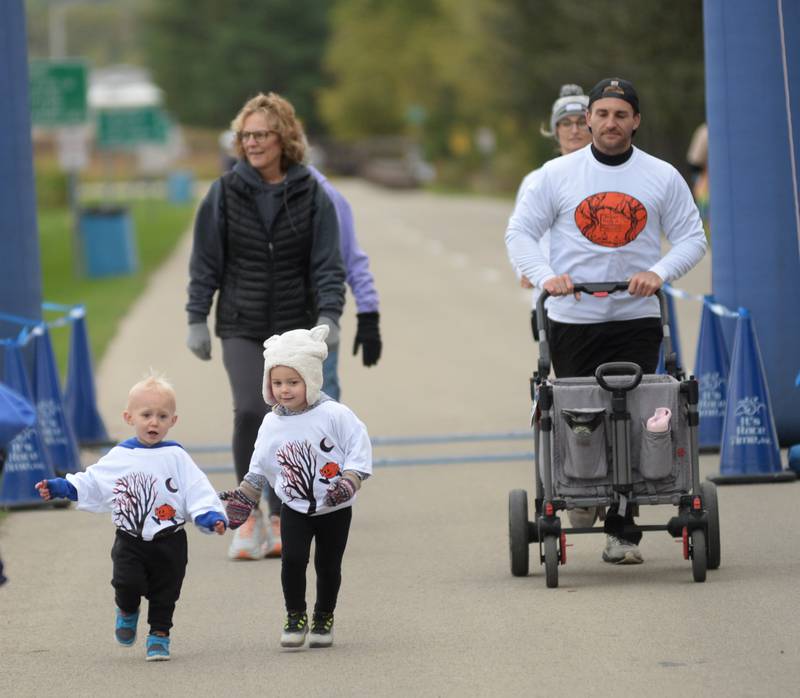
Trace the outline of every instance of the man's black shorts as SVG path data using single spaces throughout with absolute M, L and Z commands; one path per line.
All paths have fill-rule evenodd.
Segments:
M 659 351 L 663 336 L 661 318 L 642 318 L 633 320 L 585 324 L 568 324 L 550 320 L 548 337 L 554 372 L 558 378 L 568 377 L 593 376 L 596 368 L 603 363 L 615 361 L 627 361 L 639 364 L 645 374 L 655 373 L 659 358 Z

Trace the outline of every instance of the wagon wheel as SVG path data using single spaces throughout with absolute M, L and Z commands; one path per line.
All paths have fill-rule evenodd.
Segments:
M 708 552 L 706 546 L 706 537 L 705 532 L 701 529 L 695 529 L 691 534 L 691 546 L 692 568 L 693 578 L 695 582 L 704 582 L 706 579 L 706 575 L 708 564 Z
M 509 492 L 509 537 L 511 572 L 513 576 L 522 577 L 527 576 L 529 572 L 529 532 L 527 494 L 525 490 L 516 489 Z
M 713 482 L 704 482 L 700 484 L 700 489 L 703 505 L 707 515 L 708 523 L 708 527 L 707 531 L 708 537 L 707 543 L 708 555 L 708 569 L 719 569 L 721 558 L 720 527 L 719 522 L 719 511 L 717 493 L 717 489 Z
M 558 566 L 559 562 L 558 545 L 558 539 L 556 536 L 548 535 L 544 537 L 544 554 L 545 562 L 546 582 L 547 588 L 556 588 L 558 585 Z

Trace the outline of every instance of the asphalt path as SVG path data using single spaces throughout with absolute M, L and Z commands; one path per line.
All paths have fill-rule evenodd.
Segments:
M 378 468 L 356 502 L 331 650 L 283 651 L 278 643 L 283 614 L 279 561 L 233 562 L 226 559 L 227 539 L 189 531 L 189 570 L 175 616 L 170 663 L 145 663 L 142 642 L 131 649 L 114 644 L 110 551 L 113 533 L 110 517 L 47 507 L 11 513 L 0 529 L 0 545 L 10 582 L 0 589 L 0 696 L 206 696 L 231 695 L 378 696 L 673 696 L 682 692 L 705 696 L 795 696 L 800 679 L 799 620 L 800 545 L 794 529 L 800 484 L 720 487 L 722 565 L 702 584 L 694 583 L 680 546 L 665 533 L 647 533 L 641 546 L 646 563 L 622 568 L 601 562 L 602 535 L 573 536 L 558 589 L 546 589 L 542 567 L 534 563 L 527 579 L 510 576 L 507 536 L 507 499 L 510 488 L 532 489 L 532 463 L 510 458 L 496 461 Z M 374 437 L 501 433 L 526 430 L 529 418 L 528 379 L 537 359 L 528 326 L 529 295 L 518 287 L 507 261 L 502 240 L 510 201 L 386 191 L 356 180 L 339 183 L 354 208 L 359 239 L 369 255 L 380 293 L 384 354 L 378 366 L 366 370 L 349 350 L 355 330 L 354 303 L 349 298 L 342 329 L 341 376 L 344 400 L 363 418 Z M 200 447 L 228 444 L 232 424 L 229 388 L 215 339 L 212 362 L 199 362 L 184 346 L 189 235 L 126 318 L 96 374 L 99 402 L 108 429 L 117 439 L 129 436 L 120 416 L 127 390 L 149 366 L 165 372 L 177 388 L 179 420 L 171 435 L 189 447 L 219 490 L 234 484 L 229 452 L 205 453 Z M 531 451 L 532 443 L 521 441 L 375 447 L 377 459 L 487 456 Z M 699 322 L 699 303 L 676 301 L 684 358 L 691 367 Z M 709 258 L 678 285 L 693 294 L 710 291 Z M 642 507 L 644 523 L 664 523 L 674 511 L 669 507 Z M 718 458 L 703 457 L 702 474 L 717 472 Z M 313 571 L 309 570 L 309 603 L 313 603 Z

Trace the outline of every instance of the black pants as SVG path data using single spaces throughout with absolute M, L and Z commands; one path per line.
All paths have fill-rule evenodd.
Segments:
M 642 318 L 633 320 L 587 324 L 568 324 L 550 320 L 548 338 L 554 371 L 557 377 L 593 376 L 596 369 L 600 364 L 615 361 L 627 361 L 639 364 L 645 374 L 654 373 L 658 365 L 659 351 L 663 336 L 660 318 Z
M 554 371 L 558 378 L 592 376 L 599 364 L 615 361 L 627 361 L 639 364 L 646 375 L 654 373 L 658 365 L 659 351 L 663 336 L 660 318 L 643 318 L 633 320 L 587 324 L 568 324 L 550 320 L 549 340 Z M 630 532 L 623 534 L 624 525 L 633 523 L 633 510 L 629 507 L 624 517 L 619 515 L 617 505 L 612 505 L 606 514 L 604 532 L 638 545 L 642 536 L 641 532 Z
M 226 338 L 222 340 L 223 362 L 228 376 L 233 398 L 234 420 L 232 447 L 234 462 L 238 485 L 247 474 L 259 428 L 269 409 L 262 396 L 262 386 L 264 366 L 263 345 L 257 341 L 245 338 Z M 264 493 L 268 500 L 270 515 L 279 515 L 281 508 L 281 501 L 267 483 Z
M 287 612 L 306 611 L 306 571 L 309 560 L 311 541 L 315 540 L 314 562 L 317 579 L 317 595 L 314 612 L 334 612 L 341 583 L 341 564 L 347 542 L 352 515 L 352 507 L 346 507 L 327 514 L 312 516 L 296 512 L 284 504 L 281 511 L 282 566 L 281 579 Z
M 138 611 L 142 596 L 149 600 L 148 617 L 151 632 L 157 631 L 169 634 L 175 605 L 180 595 L 188 559 L 186 531 L 182 530 L 151 541 L 142 541 L 118 530 L 111 552 L 113 567 L 112 585 L 115 590 L 115 600 L 118 607 L 124 612 L 129 614 Z

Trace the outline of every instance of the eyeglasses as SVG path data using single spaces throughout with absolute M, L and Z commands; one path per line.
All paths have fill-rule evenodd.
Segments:
M 271 133 L 276 133 L 275 131 L 267 130 L 260 130 L 256 131 L 242 131 L 237 134 L 238 140 L 242 143 L 246 143 L 251 138 L 253 138 L 257 144 L 263 144 Z
M 577 118 L 575 119 L 563 119 L 557 122 L 557 127 L 565 130 L 569 130 L 574 127 L 581 131 L 589 129 L 585 119 Z

